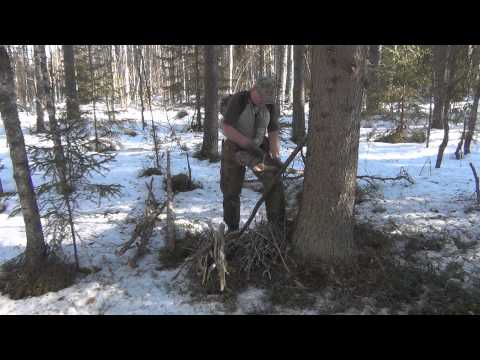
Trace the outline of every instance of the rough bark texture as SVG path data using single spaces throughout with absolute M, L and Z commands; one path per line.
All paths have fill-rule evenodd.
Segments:
M 442 142 L 439 147 L 435 168 L 440 168 L 443 159 L 443 155 L 446 148 L 448 144 L 449 138 L 449 129 L 448 116 L 450 108 L 450 99 L 452 94 L 455 81 L 456 59 L 457 54 L 460 47 L 453 45 L 449 45 L 446 51 L 446 65 L 443 80 L 444 85 L 445 83 L 445 89 L 443 92 L 443 111 L 442 118 L 443 122 L 444 136 Z
M 475 92 L 471 111 L 469 116 L 466 135 L 465 134 L 464 152 L 465 156 L 471 152 L 470 148 L 473 137 L 474 132 L 476 125 L 476 121 L 478 112 L 478 108 L 480 97 L 480 83 L 475 90 Z
M 213 45 L 208 45 L 204 47 L 205 65 L 205 111 L 204 132 L 202 148 L 201 152 L 204 157 L 211 159 L 217 159 L 219 155 L 218 150 L 218 69 L 217 46 Z
M 141 51 L 140 46 L 136 44 L 135 49 L 135 60 L 136 68 L 138 76 L 139 91 L 139 95 L 141 107 L 141 113 L 142 129 L 144 130 L 146 126 L 144 114 L 145 109 L 144 102 L 143 98 L 144 100 L 143 82 L 140 61 L 141 55 L 140 57 Z
M 276 56 L 276 69 L 275 67 L 276 75 L 276 102 L 282 106 L 283 104 L 284 96 L 283 98 L 284 80 L 285 80 L 284 73 L 285 63 L 284 65 L 285 57 L 285 45 L 277 45 L 276 48 L 277 51 Z
M 474 94 L 471 111 L 469 115 L 467 126 L 467 130 L 465 136 L 464 151 L 464 155 L 471 153 L 470 147 L 476 125 L 476 121 L 478 112 L 478 108 L 480 97 L 480 71 L 479 67 L 480 55 L 480 48 L 477 44 L 474 48 L 472 56 L 472 67 L 474 75 Z
M 443 120 L 445 97 L 445 90 L 446 86 L 445 81 L 445 74 L 447 54 L 448 45 L 434 45 L 432 49 L 433 55 L 434 81 L 433 91 L 434 101 L 434 106 L 432 119 L 432 123 L 431 127 L 435 129 L 443 129 Z
M 292 72 L 292 45 L 287 45 L 287 72 L 286 76 L 285 93 L 285 103 L 290 104 L 291 98 L 291 92 Z
M 66 101 L 66 105 L 67 119 L 71 121 L 76 120 L 80 117 L 80 112 L 76 85 L 74 52 L 73 45 L 62 45 L 64 60 L 65 85 Z
M 293 53 L 294 52 L 294 62 L 293 106 L 292 133 L 292 139 L 296 144 L 304 138 L 305 134 L 305 113 L 304 109 L 305 103 L 305 91 L 304 93 L 305 79 L 304 73 L 305 63 L 304 59 L 305 51 L 305 45 L 294 45 Z
M 18 192 L 23 215 L 27 240 L 25 255 L 26 264 L 34 265 L 39 263 L 45 258 L 46 250 L 37 202 L 31 177 L 25 146 L 23 134 L 21 128 L 16 105 L 16 98 L 14 80 L 9 58 L 6 50 L 4 46 L 0 46 L 0 110 L 10 150 L 10 155 L 12 162 L 15 182 Z
M 366 46 L 312 46 L 312 65 L 311 120 L 309 124 L 308 146 L 303 195 L 295 229 L 294 238 L 297 252 L 307 263 L 318 260 L 329 261 L 345 259 L 352 255 L 353 245 L 353 214 L 359 142 L 360 116 L 365 72 Z
M 40 54 L 37 48 L 45 45 L 34 45 L 34 54 L 35 74 L 36 96 L 36 110 L 37 122 L 36 129 L 37 133 L 45 132 L 44 116 L 45 100 L 45 96 L 43 86 L 43 81 L 42 76 Z
M 199 46 L 195 44 L 194 48 L 195 62 L 195 87 L 196 97 L 195 95 L 196 100 L 195 104 L 196 108 L 196 126 L 197 130 L 201 130 L 202 126 L 201 111 L 201 99 L 200 78 L 199 55 Z
M 378 79 L 377 68 L 380 63 L 381 55 L 381 45 L 369 45 L 369 64 L 368 83 L 368 87 L 366 101 L 366 108 L 367 114 L 372 115 L 378 113 L 380 110 L 379 96 L 378 89 Z
M 92 51 L 92 47 L 91 45 L 87 45 L 88 53 L 88 59 L 90 76 L 91 88 L 91 95 L 93 106 L 93 119 L 94 125 L 95 147 L 95 151 L 99 152 L 99 144 L 97 124 L 96 111 L 96 88 L 94 71 L 93 64 Z

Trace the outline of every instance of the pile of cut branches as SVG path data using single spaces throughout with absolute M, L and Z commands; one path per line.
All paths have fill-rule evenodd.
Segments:
M 227 243 L 227 257 L 235 257 L 240 271 L 245 273 L 247 280 L 250 279 L 253 272 L 260 274 L 272 281 L 272 274 L 273 270 L 282 269 L 288 273 L 291 273 L 290 268 L 295 266 L 295 263 L 289 255 L 290 249 L 286 236 L 286 232 L 265 222 L 259 222 L 254 228 L 244 232 L 242 236 L 234 241 Z
M 290 254 L 290 247 L 283 231 L 264 222 L 256 224 L 255 228 L 247 230 L 241 234 L 237 232 L 235 233 L 224 234 L 225 225 L 221 224 L 217 230 L 212 225 L 199 237 L 199 241 L 191 246 L 191 252 L 180 268 L 174 279 L 183 271 L 201 282 L 202 286 L 209 289 L 219 289 L 222 293 L 227 286 L 227 279 L 235 276 L 235 283 L 247 281 L 252 277 L 261 278 L 271 281 L 274 273 L 282 272 L 290 275 L 292 268 L 297 267 Z

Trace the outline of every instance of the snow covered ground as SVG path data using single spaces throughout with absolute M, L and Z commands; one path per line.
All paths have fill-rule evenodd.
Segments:
M 126 264 L 133 251 L 129 251 L 122 256 L 115 255 L 115 251 L 130 237 L 134 227 L 134 219 L 142 213 L 147 193 L 145 184 L 148 179 L 137 177 L 141 170 L 152 165 L 152 148 L 150 139 L 146 140 L 141 130 L 139 110 L 129 109 L 118 114 L 117 118 L 135 120 L 129 124 L 140 134 L 134 137 L 125 135 L 120 138 L 120 148 L 115 162 L 111 163 L 106 177 L 95 176 L 95 182 L 122 184 L 122 196 L 99 204 L 82 203 L 79 216 L 75 219 L 80 236 L 79 255 L 81 265 L 102 268 L 99 272 L 80 279 L 70 288 L 38 297 L 15 301 L 0 295 L 0 314 L 216 314 L 229 313 L 228 309 L 214 298 L 200 302 L 192 300 L 180 281 L 171 283 L 176 270 L 159 270 L 158 250 L 164 246 L 164 221 L 159 222 L 149 247 L 151 251 L 139 263 L 139 268 L 133 269 Z M 387 231 L 408 234 L 423 232 L 426 237 L 446 239 L 441 251 L 424 249 L 418 253 L 443 267 L 452 262 L 459 263 L 471 278 L 480 275 L 480 267 L 476 258 L 480 255 L 480 212 L 470 209 L 474 203 L 474 182 L 468 162 L 472 161 L 480 169 L 479 144 L 473 143 L 473 154 L 462 160 L 455 160 L 453 156 L 460 132 L 459 128 L 452 129 L 441 169 L 434 169 L 437 149 L 443 135 L 442 131 L 433 130 L 430 147 L 426 149 L 424 144 L 390 144 L 367 142 L 367 134 L 373 129 L 362 128 L 358 170 L 360 175 L 396 176 L 402 168 L 416 181 L 412 186 L 404 181 L 384 183 L 369 199 L 356 206 L 357 221 L 373 223 Z M 175 208 L 177 224 L 180 228 L 201 228 L 206 226 L 208 221 L 218 225 L 222 220 L 222 197 L 219 185 L 219 163 L 198 160 L 190 157 L 193 179 L 203 184 L 201 189 L 175 195 Z M 154 111 L 155 120 L 159 121 L 163 150 L 170 149 L 172 154 L 172 174 L 187 172 L 186 156 L 181 147 L 187 147 L 190 155 L 202 141 L 202 133 L 185 132 L 186 126 L 192 120 L 193 112 L 182 119 L 173 120 L 179 109 L 170 110 L 167 115 L 162 108 Z M 26 241 L 22 215 L 8 216 L 18 201 L 14 196 L 6 201 L 6 210 L 0 214 L 0 263 L 24 251 Z M 269 307 L 262 300 L 262 290 L 250 289 L 238 298 L 236 315 Z M 15 189 L 4 129 L 0 126 L 0 158 L 5 166 L 0 175 L 5 192 Z M 245 222 L 260 194 L 245 188 L 242 192 L 241 219 Z M 35 116 L 20 113 L 27 145 L 39 141 L 26 130 L 35 123 Z M 282 159 L 286 159 L 295 145 L 288 140 L 288 130 L 283 129 Z M 165 198 L 162 176 L 154 176 L 155 195 L 159 201 Z M 72 245 L 64 242 L 65 253 L 72 257 Z M 42 178 L 35 174 L 33 184 L 41 184 Z M 318 313 L 316 306 L 300 313 Z M 282 309 L 282 313 L 297 313 L 292 309 Z M 302 161 L 295 161 L 294 167 L 302 168 Z M 175 136 L 169 137 L 173 125 Z M 149 122 L 150 114 L 146 111 L 145 116 Z M 263 208 L 258 216 L 265 216 Z M 288 117 L 281 122 L 290 122 Z

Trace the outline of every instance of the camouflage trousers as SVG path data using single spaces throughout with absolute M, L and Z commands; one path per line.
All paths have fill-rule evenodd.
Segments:
M 227 139 L 222 142 L 221 173 L 220 187 L 223 194 L 223 201 L 224 221 L 228 226 L 230 231 L 239 229 L 240 211 L 240 196 L 243 183 L 245 176 L 246 166 L 252 169 L 257 178 L 262 182 L 264 189 L 272 182 L 275 176 L 276 172 L 259 170 L 255 165 L 264 160 L 265 164 L 273 164 L 269 156 L 264 159 L 256 159 L 246 152 L 242 150 L 239 146 Z M 265 200 L 268 221 L 272 224 L 283 226 L 285 219 L 285 197 L 283 184 L 281 180 L 274 185 L 274 187 Z

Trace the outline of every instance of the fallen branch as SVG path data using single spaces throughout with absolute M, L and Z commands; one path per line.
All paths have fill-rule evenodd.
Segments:
M 472 170 L 475 181 L 476 188 L 477 204 L 480 204 L 480 191 L 479 182 L 479 178 L 477 174 L 476 170 L 472 163 L 470 162 L 469 164 Z
M 363 179 L 368 181 L 371 180 L 377 180 L 385 182 L 386 181 L 395 181 L 402 180 L 402 179 L 407 181 L 411 184 L 415 184 L 412 178 L 404 171 L 402 171 L 399 176 L 394 177 L 390 177 L 370 176 L 365 175 L 359 176 L 357 174 L 357 179 Z
M 13 191 L 11 192 L 6 192 L 0 193 L 0 198 L 4 197 L 7 198 L 12 197 L 17 195 L 17 192 Z
M 150 185 L 146 183 L 147 188 L 149 193 L 146 202 L 146 206 L 144 214 L 142 218 L 137 224 L 131 237 L 116 253 L 117 257 L 123 255 L 126 251 L 130 249 L 138 238 L 140 239 L 137 252 L 132 259 L 129 260 L 129 266 L 135 267 L 138 259 L 146 253 L 146 246 L 152 234 L 155 223 L 158 217 L 162 212 L 166 206 L 166 201 L 159 208 L 159 204 L 155 198 L 152 187 L 153 185 L 153 179 L 151 179 Z

